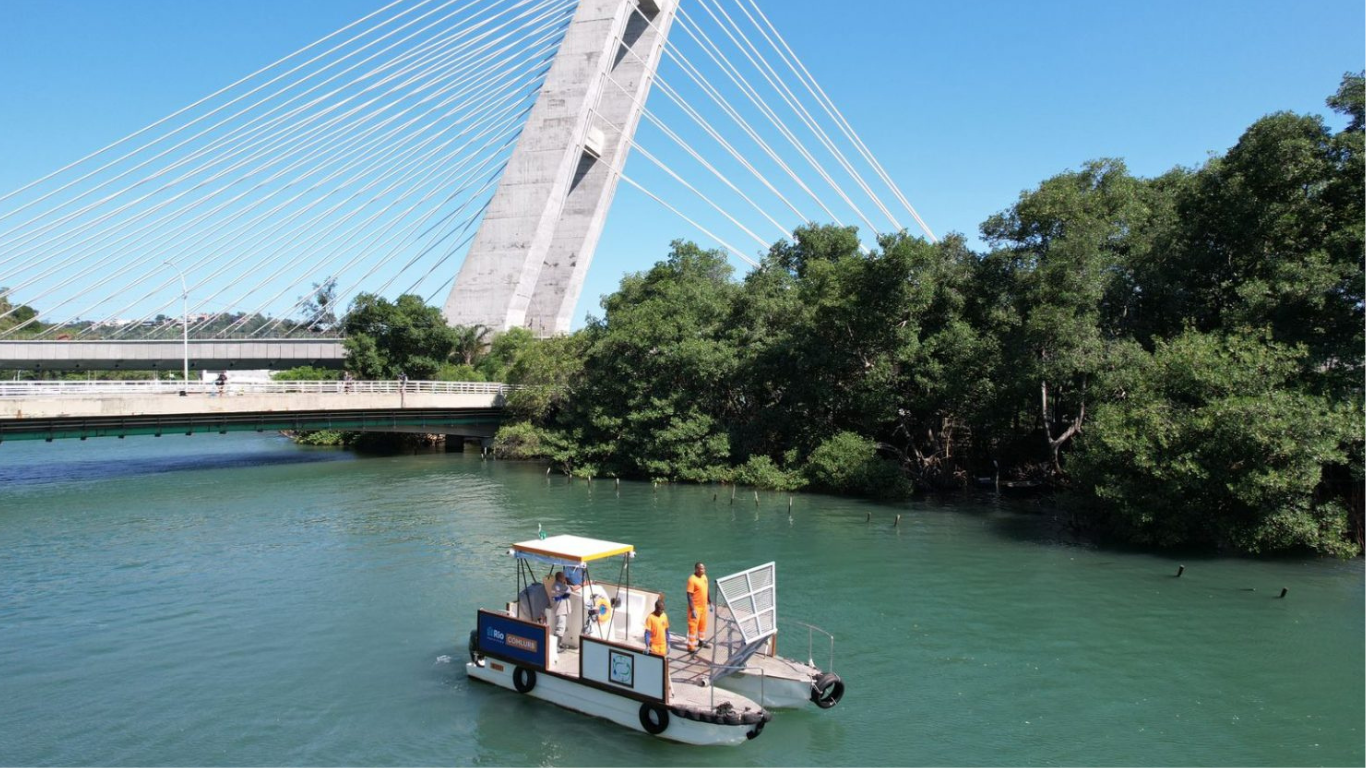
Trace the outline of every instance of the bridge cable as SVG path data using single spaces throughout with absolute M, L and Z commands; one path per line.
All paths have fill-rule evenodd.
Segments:
M 774 69 L 767 63 L 757 47 L 718 2 L 714 2 L 715 10 L 723 15 L 729 26 L 721 25 L 722 30 L 735 42 L 747 59 L 760 73 L 787 105 L 801 120 L 890 222 L 895 230 L 902 230 L 902 226 L 827 134 Z M 711 6 L 699 0 L 703 8 L 711 14 Z M 852 205 L 841 189 L 836 186 L 836 191 Z M 736 41 L 730 30 L 739 35 L 741 41 Z M 864 217 L 870 228 L 873 224 Z M 825 177 L 833 185 L 829 176 Z M 743 11 L 743 6 L 736 5 Z M 823 169 L 817 168 L 825 175 Z
M 292 85 L 287 87 L 276 94 L 267 97 L 248 108 L 241 110 L 211 126 L 188 138 L 181 141 L 173 146 L 142 162 L 127 170 L 122 172 L 117 175 L 98 184 L 82 193 L 66 203 L 62 203 L 63 206 L 81 199 L 95 191 L 100 189 L 114 182 L 155 161 L 201 137 L 217 128 L 222 127 L 236 118 L 248 112 L 254 107 L 264 103 L 277 95 L 289 89 Z M 322 83 L 311 88 L 298 96 L 292 97 L 295 99 L 312 91 L 335 78 L 358 67 L 362 64 L 376 57 L 380 54 L 388 51 L 400 43 L 408 40 L 439 22 L 434 22 L 418 32 L 413 33 L 397 42 L 388 46 L 380 51 L 353 65 L 337 75 L 335 75 Z M 4 243 L 4 239 L 17 230 L 37 221 L 46 216 L 60 209 L 61 205 L 57 208 L 54 208 L 41 214 L 37 217 L 6 232 L 0 234 L 0 243 Z M 379 39 L 382 40 L 393 34 L 395 34 L 400 31 L 428 16 L 436 11 L 432 11 L 414 20 L 409 22 L 396 30 L 395 29 Z M 73 184 L 89 178 L 94 175 L 110 168 L 112 164 L 106 164 L 105 166 L 89 173 L 72 183 Z M 46 226 L 48 228 L 59 225 L 70 219 L 73 214 L 68 214 L 67 216 Z M 448 6 L 457 1 L 455 0 L 449 0 L 437 9 Z M 370 43 L 360 49 L 363 50 L 379 40 Z M 266 113 L 267 115 L 279 109 L 277 106 L 276 108 Z M 172 135 L 181 129 L 178 129 L 167 136 Z M 529 2 L 532 0 L 523 0 L 523 2 Z M 129 157 L 127 154 L 121 160 Z M 241 98 L 235 100 L 230 103 L 234 103 Z M 105 200 L 111 199 L 108 195 Z M 446 17 L 448 19 L 454 12 Z M 69 184 L 62 189 L 64 189 L 70 186 Z M 171 167 L 177 167 L 178 164 Z M 42 228 L 39 232 L 44 231 Z M 345 61 L 345 57 L 341 60 Z M 291 72 L 296 71 L 291 69 Z M 354 54 L 347 54 L 349 56 Z M 471 0 L 473 3 L 475 0 Z M 122 191 L 128 191 L 126 189 Z M 333 66 L 329 64 L 328 66 Z
M 698 42 L 706 53 L 712 57 L 722 71 L 759 110 L 798 153 L 876 234 L 878 229 L 830 176 L 776 114 L 758 94 L 745 78 L 699 25 L 680 9 L 678 18 L 685 23 L 679 25 L 691 35 L 694 28 L 701 38 Z M 782 162 L 780 166 L 789 172 L 795 182 L 834 220 L 844 226 L 839 218 L 814 191 Z
M 492 96 L 486 96 L 480 101 L 471 103 L 463 106 L 467 107 L 470 110 L 487 105 L 492 101 Z M 485 114 L 481 119 L 477 121 L 471 125 L 477 126 L 481 122 L 487 122 L 490 117 L 494 117 L 500 114 L 507 114 L 506 109 L 504 112 L 500 113 L 495 110 L 495 111 Z M 509 98 L 509 96 L 505 96 L 499 101 L 493 102 L 493 106 L 497 106 L 498 104 L 506 102 Z M 424 141 L 423 144 L 431 143 L 435 138 L 439 137 L 439 133 Z M 441 147 L 449 146 L 450 141 L 442 143 Z M 447 97 L 446 101 L 442 102 L 444 104 L 449 103 L 452 99 Z M 412 150 L 410 148 L 409 150 L 405 150 L 404 154 L 410 154 Z M 538 72 L 534 72 L 533 75 L 538 76 L 543 73 Z M 433 153 L 429 152 L 427 155 L 428 158 L 432 157 Z M 295 260 L 301 259 L 306 254 L 302 254 Z M 358 195 L 353 194 L 350 199 L 353 199 Z M 470 89 L 465 89 L 464 93 L 468 93 Z M 469 146 L 470 142 L 466 142 L 465 146 Z M 460 80 L 457 80 L 455 84 L 459 84 Z M 497 91 L 494 91 L 493 95 L 497 95 Z M 210 275 L 210 278 L 204 278 L 204 280 L 212 279 Z M 448 88 L 442 90 L 452 90 Z M 314 204 L 310 204 L 310 206 L 316 204 L 316 200 Z M 410 119 L 409 123 L 410 125 L 412 121 Z M 547 48 L 541 50 L 549 50 Z M 435 170 L 435 166 L 433 166 L 433 170 Z M 269 282 L 269 280 L 265 280 L 267 281 L 262 282 Z M 390 134 L 394 133 L 392 130 Z M 336 206 L 332 209 L 335 210 Z M 373 166 L 376 163 L 372 163 Z M 203 301 L 209 301 L 208 299 Z M 207 321 L 210 318 L 206 318 Z
M 371 77 L 385 69 L 392 67 L 400 63 L 406 59 L 426 50 L 431 45 L 428 44 L 398 57 L 392 61 L 376 70 L 372 70 L 363 74 L 349 85 L 336 89 L 329 93 L 315 99 L 311 102 L 288 113 L 276 118 L 265 125 L 277 124 L 282 122 L 288 118 L 298 114 L 302 110 L 314 105 L 325 102 L 327 98 L 336 94 L 343 90 Z M 105 198 L 106 201 L 112 199 L 122 193 L 130 190 L 139 185 L 144 184 L 160 176 L 185 164 L 191 160 L 208 152 L 214 149 L 228 138 L 240 132 L 240 127 L 227 137 L 214 141 L 207 146 L 195 151 L 188 156 L 155 173 L 151 176 L 144 179 L 131 187 L 127 187 L 119 192 Z M 303 94 L 300 94 L 290 101 L 292 101 L 315 90 L 325 84 L 335 79 L 343 73 L 338 73 L 327 80 L 311 88 Z M 286 132 L 298 131 L 303 125 L 307 125 L 307 121 L 302 121 L 291 124 L 286 127 Z M 357 94 L 341 101 L 325 110 L 323 114 L 336 108 L 355 98 L 360 94 Z M 90 226 L 95 223 L 99 223 L 100 219 L 95 222 L 89 223 L 63 234 L 63 236 L 69 236 L 74 232 L 78 232 Z M 393 78 L 396 75 L 392 75 L 387 78 L 371 85 L 361 93 L 367 92 Z M 78 215 L 93 210 L 93 206 L 88 206 L 85 208 L 68 215 L 68 217 Z M 27 252 L 21 250 L 5 260 L 0 260 L 0 264 L 13 259 Z M 195 171 L 190 173 L 182 175 L 177 181 L 182 180 L 191 176 L 199 171 Z M 201 169 L 209 167 L 221 161 L 221 159 L 216 159 L 207 166 L 201 166 Z M 124 206 L 125 208 L 148 197 L 144 195 L 144 198 L 140 198 L 132 203 Z M 60 223 L 61 221 L 48 224 L 46 228 L 50 228 Z M 352 66 L 343 72 L 354 70 L 356 66 Z M 238 153 L 234 152 L 226 155 L 229 158 Z M 523 2 L 530 2 L 530 0 L 523 0 Z M 408 71 L 406 68 L 400 72 Z M 105 220 L 109 217 L 106 214 Z M 258 144 L 263 143 L 258 140 Z M 476 26 L 482 26 L 482 22 L 481 24 Z M 254 130 L 260 130 L 259 128 Z
M 894 181 L 847 121 L 842 113 L 817 82 L 777 29 L 753 0 L 747 0 L 783 48 L 778 54 L 788 65 L 839 127 L 844 134 L 858 149 L 867 162 L 873 167 L 883 181 L 912 216 L 931 242 L 937 243 L 938 239 L 922 219 Z
M 352 28 L 369 20 L 406 0 L 395 0 L 385 6 L 262 68 L 170 114 L 104 147 L 23 186 L 0 196 L 0 202 L 43 183 L 148 131 L 215 98 L 295 57 Z M 356 36 L 307 62 L 299 66 L 305 66 L 322 57 L 351 43 L 369 33 L 368 29 L 367 32 Z M 64 187 L 0 216 L 1 220 L 39 202 L 46 197 L 64 190 Z M 177 129 L 172 134 L 215 113 L 211 112 Z M 150 146 L 148 143 L 115 161 L 115 163 Z M 420 0 L 418 7 L 432 0 Z M 234 101 L 217 108 L 220 109 L 230 106 Z M 292 70 L 278 77 L 290 74 L 296 70 Z M 160 137 L 151 143 L 160 141 L 165 137 Z M 96 173 L 110 166 L 106 166 L 92 173 Z M 71 183 L 77 183 L 84 179 L 79 179 Z
M 202 304 L 211 302 L 212 298 L 216 298 L 216 294 L 215 293 L 215 297 L 211 297 L 210 299 L 205 299 L 200 302 L 201 307 L 203 305 Z M 357 139 L 358 138 L 354 136 L 347 139 L 347 142 L 352 143 L 354 143 Z M 168 276 L 167 280 L 167 284 L 174 282 L 174 278 Z M 157 236 L 159 237 L 163 237 L 169 234 L 170 235 L 174 237 L 174 232 L 169 232 L 162 235 Z M 544 72 L 538 72 L 537 75 L 538 77 L 543 76 Z M 121 272 L 125 272 L 129 270 L 126 266 L 125 269 L 121 270 Z M 168 304 L 174 301 L 173 297 Z M 164 218 L 163 219 L 159 221 L 165 221 L 165 217 L 162 217 Z M 145 228 L 144 229 L 140 231 L 145 231 L 147 227 L 143 227 Z M 200 219 L 201 221 L 204 217 L 202 215 Z M 184 231 L 184 230 L 183 226 L 180 231 Z M 136 216 L 132 221 L 136 221 Z M 333 176 L 337 175 L 334 171 Z M 89 326 L 86 331 L 90 330 Z M 221 210 L 222 206 L 220 206 L 219 210 Z M 134 266 L 137 265 L 135 261 Z M 201 283 L 197 283 L 198 286 Z M 391 121 L 385 121 L 387 122 L 385 123 L 389 122 Z M 262 185 L 259 185 L 258 183 L 258 187 Z M 161 265 L 158 265 L 158 269 L 159 267 Z M 411 121 L 408 123 L 411 124 Z M 202 202 L 202 199 L 201 201 L 198 202 Z M 303 145 L 306 146 L 308 145 Z M 296 165 L 297 167 L 297 162 Z M 297 195 L 296 198 L 297 200 Z
M 335 150 L 335 147 L 330 147 L 324 146 L 321 151 Z M 146 242 L 140 239 L 136 241 L 139 245 L 142 245 Z M 137 232 L 131 233 L 129 234 L 142 234 L 140 233 L 146 229 L 145 226 L 143 230 L 138 230 Z M 296 167 L 296 166 L 300 164 L 301 160 L 300 162 L 296 162 L 295 164 L 290 166 L 290 168 Z M 162 220 L 159 221 L 164 221 L 168 218 L 174 217 L 173 213 L 171 217 L 165 217 L 164 216 Z M 338 118 L 334 118 L 334 122 L 337 120 L 341 119 L 346 116 L 342 116 Z M 253 205 L 259 205 L 259 204 L 264 201 L 256 201 L 258 202 Z M 202 186 L 203 182 L 202 181 L 200 185 L 196 185 L 196 189 L 198 186 Z M 126 235 L 123 237 L 128 238 L 129 236 L 130 235 Z M 111 254 L 111 257 L 115 255 L 117 255 L 117 253 L 113 254 Z M 318 143 L 318 140 L 315 140 L 314 143 Z M 175 279 L 170 277 L 171 281 Z M 276 174 L 277 178 L 280 174 Z M 221 189 L 227 189 L 227 187 L 225 187 Z M 136 221 L 136 217 L 132 220 Z M 104 260 L 108 260 L 109 257 L 108 257 Z M 237 196 L 240 198 L 242 195 Z M 252 174 L 248 174 L 249 177 Z M 53 270 L 49 270 L 50 273 Z M 71 282 L 69 279 L 67 282 Z M 146 260 L 151 260 L 149 259 L 143 259 Z M 183 210 L 181 211 L 185 210 L 187 209 L 181 209 Z M 201 217 L 201 221 L 202 219 L 204 217 Z M 202 198 L 205 199 L 209 199 L 207 198 Z M 61 266 L 60 264 L 57 266 Z M 258 187 L 260 186 L 259 184 Z M 194 206 L 189 206 L 192 207 Z M 220 208 L 222 207 L 221 205 Z

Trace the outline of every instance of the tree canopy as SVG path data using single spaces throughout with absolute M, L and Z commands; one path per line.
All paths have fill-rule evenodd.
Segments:
M 531 385 L 513 400 L 518 419 L 499 443 L 508 454 L 549 457 L 568 471 L 698 481 L 720 480 L 888 496 L 924 489 L 964 487 L 983 475 L 1044 482 L 1062 491 L 1082 522 L 1098 532 L 1157 545 L 1193 544 L 1262 552 L 1302 547 L 1340 555 L 1359 550 L 1362 536 L 1363 210 L 1363 75 L 1350 72 L 1328 104 L 1347 118 L 1347 127 L 1335 134 L 1321 117 L 1278 112 L 1255 122 L 1228 152 L 1195 169 L 1177 168 L 1156 178 L 1136 178 L 1118 158 L 1092 161 L 1046 180 L 981 225 L 987 252 L 975 254 L 957 234 L 935 244 L 901 233 L 884 237 L 865 253 L 853 228 L 808 224 L 771 248 L 758 267 L 737 282 L 723 255 L 680 240 L 654 268 L 627 276 L 584 330 L 565 339 L 521 340 L 497 367 L 510 382 Z

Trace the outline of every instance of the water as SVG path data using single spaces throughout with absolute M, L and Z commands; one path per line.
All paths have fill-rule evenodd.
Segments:
M 569 483 L 534 466 L 452 454 L 363 458 L 253 434 L 0 444 L 0 764 L 287 765 L 942 765 L 1023 764 L 1359 765 L 1363 764 L 1363 561 L 1172 558 L 1059 544 L 1043 514 L 983 500 L 882 505 L 822 496 L 797 496 L 791 523 L 785 495 L 712 499 L 713 488 Z M 831 711 L 781 711 L 759 739 L 734 749 L 677 746 L 466 679 L 464 645 L 477 608 L 510 598 L 514 571 L 506 544 L 534 536 L 538 522 L 550 533 L 578 533 L 637 544 L 636 582 L 664 585 L 680 605 L 685 577 L 698 558 L 717 576 L 776 558 L 781 613 L 831 629 L 838 635 L 835 668 L 849 683 L 845 701 Z M 783 636 L 781 649 L 805 656 L 805 639 Z

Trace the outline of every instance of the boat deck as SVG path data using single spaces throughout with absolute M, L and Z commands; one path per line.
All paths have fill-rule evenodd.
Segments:
M 723 605 L 715 606 L 715 613 L 708 628 L 707 645 L 695 654 L 687 653 L 685 636 L 681 636 L 671 648 L 670 657 L 671 678 L 676 681 L 696 683 L 739 670 L 726 668 L 734 666 L 732 660 L 744 646 L 744 639 L 734 621 L 730 620 L 730 609 Z M 751 674 L 760 669 L 766 677 L 810 680 L 822 671 L 808 664 L 779 656 L 771 656 L 761 652 L 753 655 L 739 666 Z
M 699 703 L 711 701 L 711 681 L 730 672 L 740 671 L 726 668 L 733 666 L 730 661 L 744 647 L 744 640 L 733 621 L 729 620 L 729 609 L 725 606 L 718 606 L 708 630 L 707 645 L 693 654 L 686 649 L 686 633 L 670 632 L 669 665 L 671 686 L 675 697 L 702 698 Z M 760 669 L 765 677 L 795 680 L 810 680 L 821 673 L 820 669 L 806 663 L 787 658 L 756 653 L 745 661 L 741 668 L 750 674 L 757 674 Z M 577 648 L 570 647 L 559 653 L 552 669 L 561 674 L 577 676 L 579 672 L 579 653 Z

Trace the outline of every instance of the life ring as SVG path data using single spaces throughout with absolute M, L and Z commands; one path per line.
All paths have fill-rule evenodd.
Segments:
M 845 685 L 840 677 L 833 673 L 824 673 L 814 680 L 810 697 L 812 702 L 822 709 L 828 709 L 834 707 L 843 697 L 845 690 Z
M 478 667 L 485 667 L 484 657 L 478 653 L 478 630 L 471 630 L 469 638 L 469 653 L 471 662 Z
M 658 735 L 662 733 L 668 728 L 670 717 L 666 709 L 658 705 L 650 703 L 643 703 L 639 710 L 639 718 L 642 728 L 651 735 Z
M 604 594 L 596 594 L 593 598 L 592 604 L 590 609 L 592 618 L 593 616 L 600 627 L 605 627 L 611 622 L 613 614 L 613 607 L 609 599 Z
M 533 690 L 536 684 L 536 674 L 534 670 L 518 666 L 515 669 L 513 676 L 514 687 L 519 692 L 525 694 Z

